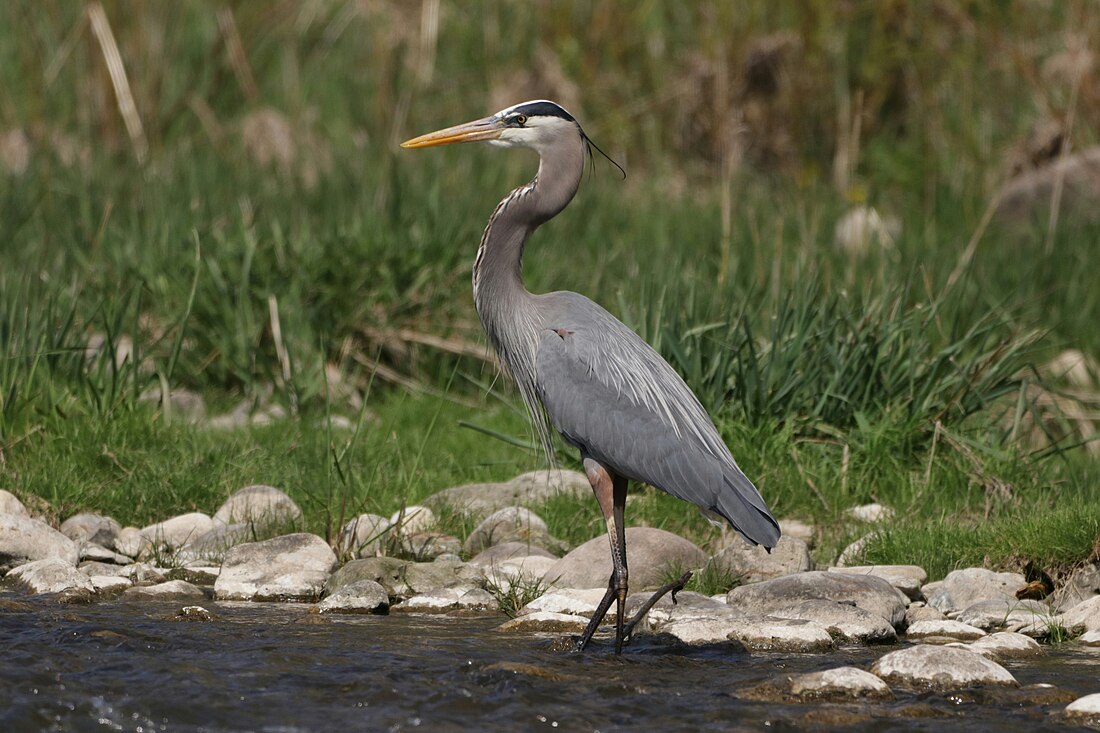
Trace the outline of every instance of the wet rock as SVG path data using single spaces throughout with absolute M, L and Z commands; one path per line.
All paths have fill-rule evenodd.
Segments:
M 886 654 L 872 665 L 871 672 L 889 682 L 908 686 L 947 689 L 967 687 L 974 685 L 999 685 L 1018 686 L 1015 678 L 1000 665 L 974 652 L 964 649 L 924 644 L 905 648 Z
M 927 573 L 923 568 L 913 565 L 865 565 L 861 566 L 849 566 L 842 568 L 829 568 L 829 572 L 839 572 L 860 575 L 873 575 L 884 579 L 912 600 L 922 600 L 921 587 L 927 580 Z
M 301 519 L 302 513 L 297 504 L 284 492 L 274 487 L 263 485 L 251 485 L 234 492 L 219 508 L 213 517 L 215 521 L 225 524 L 245 523 L 263 527 L 272 526 L 282 528 L 290 527 Z
M 674 601 L 671 594 L 665 594 L 650 609 L 647 614 L 648 624 L 655 625 L 669 622 L 678 618 L 686 618 L 708 613 L 713 609 L 731 610 L 724 602 L 692 591 L 681 591 L 676 594 Z M 644 604 L 650 600 L 652 592 L 631 593 L 626 600 L 626 612 L 628 617 L 633 618 Z M 745 614 L 734 611 L 735 615 L 742 616 Z
M 113 551 L 94 543 L 78 542 L 79 562 L 90 561 L 103 562 L 124 565 L 130 564 L 133 562 L 132 558 Z
M 556 561 L 557 559 L 553 554 L 544 548 L 519 542 L 509 542 L 493 546 L 479 553 L 469 561 L 471 565 L 490 567 L 511 559 L 532 556 L 544 557 Z
M 1079 637 L 1078 641 L 1086 646 L 1093 647 L 1100 647 L 1100 629 L 1097 629 L 1088 631 Z
M 150 586 L 135 586 L 123 591 L 122 600 L 133 601 L 188 601 L 205 600 L 205 595 L 201 589 L 194 585 L 182 580 L 173 580 Z
M 816 701 L 843 702 L 857 700 L 892 700 L 893 695 L 886 683 L 876 676 L 858 668 L 847 666 L 811 673 L 790 675 L 759 686 L 737 696 L 744 698 L 772 702 L 780 702 L 792 700 L 801 702 Z
M 389 593 L 379 584 L 370 580 L 360 580 L 342 587 L 322 600 L 319 606 L 319 612 L 324 613 L 357 614 L 384 614 L 388 612 L 389 606 Z
M 891 520 L 894 515 L 894 510 L 888 507 L 878 503 L 873 503 L 849 508 L 843 513 L 848 517 L 856 521 L 872 524 L 880 523 Z
M 1065 580 L 1055 591 L 1051 600 L 1056 608 L 1061 611 L 1065 611 L 1086 600 L 1100 595 L 1100 563 L 1090 563 L 1073 570 Z
M 368 580 L 377 583 L 383 587 L 390 598 L 409 596 L 409 590 L 404 578 L 406 568 L 411 562 L 391 557 L 371 557 L 349 561 L 333 573 L 326 584 L 325 591 L 326 595 L 333 594 L 342 588 L 364 580 Z
M 407 535 L 430 531 L 437 525 L 437 517 L 432 510 L 425 506 L 419 505 L 412 505 L 403 508 L 392 515 L 389 520 L 394 532 Z
M 976 602 L 956 615 L 956 620 L 987 631 L 1004 628 L 1014 631 L 1029 625 L 1042 622 L 1047 622 L 1053 617 L 1054 613 L 1050 606 L 1041 601 L 1008 599 L 1003 598 Z
M 769 615 L 774 617 L 810 621 L 823 627 L 838 641 L 855 644 L 869 644 L 892 643 L 897 640 L 897 634 L 893 626 L 882 616 L 862 609 L 850 603 L 819 599 L 810 599 L 771 611 Z
M 644 627 L 654 632 L 668 634 L 687 644 L 699 644 L 724 642 L 734 633 L 744 629 L 740 623 L 746 619 L 745 614 L 720 604 L 711 606 L 701 605 L 679 608 L 653 609 L 647 615 L 647 621 Z
M 497 610 L 498 604 L 495 598 L 484 589 L 475 587 L 471 588 L 451 587 L 453 588 L 441 588 L 427 593 L 414 595 L 392 608 L 393 612 L 427 613 L 448 613 L 453 612 L 480 613 Z
M 832 637 L 824 627 L 810 621 L 764 617 L 748 617 L 731 620 L 731 629 L 726 638 L 739 642 L 751 651 L 808 652 L 818 652 L 830 650 L 833 646 Z
M 1065 709 L 1063 714 L 1066 719 L 1073 722 L 1092 724 L 1100 723 L 1100 693 L 1094 693 L 1077 699 L 1068 705 Z
M 256 543 L 248 543 L 236 546 L 227 553 L 219 576 L 215 584 L 215 592 L 217 600 L 295 600 L 312 601 L 320 596 L 336 560 L 335 554 L 323 539 L 312 534 L 298 533 Z
M 591 616 L 595 611 L 605 593 L 605 589 L 579 589 L 563 588 L 550 591 L 530 602 L 518 611 L 517 615 L 521 616 L 539 612 L 546 612 L 578 616 Z
M 512 506 L 496 511 L 480 522 L 470 534 L 463 546 L 464 551 L 469 555 L 474 555 L 494 545 L 509 542 L 515 542 L 545 546 L 550 543 L 549 531 L 545 522 L 535 513 L 524 507 Z
M 538 612 L 517 617 L 508 621 L 497 627 L 497 631 L 506 632 L 566 633 L 583 633 L 588 623 L 588 619 L 580 616 L 547 612 Z
M 979 601 L 1005 599 L 1015 601 L 1015 591 L 1027 583 L 1024 576 L 1017 573 L 1000 573 L 980 568 L 969 568 L 950 572 L 942 581 L 930 583 L 922 587 L 922 592 L 929 605 L 937 608 L 946 613 L 963 610 Z
M 1100 595 L 1077 604 L 1056 619 L 1072 634 L 1080 634 L 1084 632 L 1100 629 Z
M 401 542 L 403 554 L 419 561 L 430 561 L 444 555 L 457 557 L 462 549 L 462 543 L 458 538 L 439 532 L 420 532 L 403 536 Z
M 909 626 L 920 621 L 931 620 L 942 620 L 946 618 L 945 614 L 937 609 L 929 606 L 923 603 L 913 603 L 906 609 L 905 618 L 905 625 Z
M 684 570 L 698 569 L 708 560 L 703 551 L 687 540 L 669 532 L 659 529 L 638 527 L 625 529 L 630 588 L 640 590 L 659 587 Z M 611 558 L 607 536 L 599 536 L 574 549 L 547 571 L 543 581 L 557 587 L 580 588 L 606 588 L 612 569 Z
M 381 553 L 391 526 L 389 520 L 382 516 L 370 513 L 364 513 L 348 522 L 342 530 L 338 548 L 341 555 L 363 558 L 377 556 Z
M 750 614 L 767 614 L 805 600 L 820 599 L 853 603 L 858 607 L 883 618 L 896 628 L 904 622 L 907 600 L 903 594 L 882 578 L 869 575 L 852 575 L 838 572 L 810 571 L 734 588 L 727 595 L 727 604 Z
M 214 524 L 213 520 L 206 514 L 195 512 L 174 517 L 165 521 L 148 526 L 141 530 L 141 536 L 144 543 L 141 550 L 138 554 L 147 554 L 161 550 L 173 551 L 183 547 L 212 529 Z M 120 549 L 123 554 L 131 554 Z
M 782 537 L 789 537 L 801 540 L 809 547 L 813 548 L 815 539 L 815 531 L 814 526 L 796 519 L 779 519 L 779 523 Z
M 409 591 L 413 595 L 444 588 L 483 586 L 485 582 L 484 573 L 479 569 L 461 561 L 440 560 L 429 563 L 410 563 L 404 567 L 404 579 Z
M 174 616 L 174 620 L 183 621 L 207 622 L 213 621 L 216 617 L 204 607 L 195 605 L 182 607 Z
M 111 596 L 119 593 L 131 587 L 131 583 L 127 578 L 118 576 L 91 575 L 89 580 L 95 593 L 104 596 Z
M 420 563 L 392 558 L 380 557 L 354 560 L 347 563 L 333 574 L 326 586 L 326 593 L 330 594 L 342 587 L 360 580 L 371 580 L 383 586 L 393 601 L 442 588 L 481 586 L 486 580 L 481 569 L 459 561 L 438 561 L 427 563 Z
M 241 544 L 266 539 L 258 534 L 256 525 L 247 523 L 223 524 L 215 521 L 214 526 L 208 531 L 199 536 L 182 548 L 178 554 L 177 560 L 185 564 L 191 564 L 199 562 L 222 562 L 229 549 Z
M 704 572 L 717 572 L 747 583 L 756 582 L 799 572 L 805 572 L 813 569 L 813 562 L 810 556 L 808 545 L 802 540 L 783 535 L 774 549 L 769 554 L 761 545 L 751 545 L 743 540 L 735 540 L 707 562 Z
M 1042 647 L 1033 639 L 1025 635 L 1013 632 L 997 632 L 978 639 L 967 646 L 968 649 L 984 656 L 997 659 L 1022 658 L 1041 655 L 1043 651 Z
M 115 550 L 121 554 L 133 558 L 137 558 L 146 543 L 141 534 L 141 530 L 135 527 L 124 527 L 117 535 L 115 541 Z
M 5 574 L 5 582 L 28 592 L 37 594 L 50 593 L 60 593 L 72 590 L 94 592 L 94 588 L 87 576 L 76 569 L 73 563 L 55 556 L 22 564 Z
M 436 509 L 445 504 L 462 513 L 480 519 L 488 516 L 494 512 L 511 506 L 540 504 L 556 496 L 563 495 L 585 498 L 591 497 L 591 487 L 584 474 L 576 471 L 540 470 L 519 475 L 507 482 L 472 484 L 446 489 L 435 494 L 424 501 L 425 506 Z
M 166 577 L 169 580 L 183 580 L 195 585 L 206 586 L 212 586 L 216 581 L 221 571 L 221 566 L 210 566 L 193 565 L 186 567 L 181 567 L 173 568 L 167 572 Z
M 133 583 L 140 583 L 151 584 L 164 582 L 167 578 L 164 572 L 154 566 L 144 563 L 134 563 L 127 565 L 119 565 L 92 561 L 83 563 L 79 566 L 78 570 L 88 576 L 111 576 L 124 578 Z
M 986 635 L 985 631 L 971 625 L 954 620 L 933 620 L 919 621 L 911 625 L 906 632 L 907 637 L 914 639 L 921 639 L 929 637 L 947 637 L 966 641 L 978 639 Z
M 30 562 L 51 558 L 62 560 L 71 567 L 75 567 L 79 557 L 79 548 L 72 540 L 43 522 L 29 517 L 15 514 L 0 514 L 0 573 Z
M 107 548 L 113 548 L 115 539 L 122 528 L 113 518 L 91 513 L 81 513 L 68 518 L 59 527 L 60 532 L 76 542 L 91 542 Z
M 6 490 L 0 489 L 0 514 L 11 514 L 25 517 L 29 517 L 29 513 L 19 499 L 13 494 Z

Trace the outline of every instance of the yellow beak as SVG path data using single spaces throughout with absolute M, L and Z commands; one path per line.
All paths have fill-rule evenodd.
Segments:
M 491 140 L 499 138 L 504 128 L 499 121 L 492 117 L 487 117 L 482 119 L 447 128 L 416 137 L 400 144 L 402 148 L 418 148 L 451 144 Z

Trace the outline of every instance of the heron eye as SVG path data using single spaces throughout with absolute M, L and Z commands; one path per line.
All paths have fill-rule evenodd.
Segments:
M 516 125 L 521 126 L 525 125 L 527 121 L 527 117 L 521 114 L 513 116 L 512 120 Z

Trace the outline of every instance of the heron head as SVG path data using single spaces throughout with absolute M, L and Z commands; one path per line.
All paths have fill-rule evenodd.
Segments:
M 573 116 L 558 104 L 547 100 L 533 100 L 508 107 L 490 116 L 416 137 L 400 144 L 405 148 L 416 148 L 468 142 L 487 142 L 493 145 L 505 147 L 525 147 L 540 151 L 551 145 L 568 140 L 587 141 L 585 134 Z

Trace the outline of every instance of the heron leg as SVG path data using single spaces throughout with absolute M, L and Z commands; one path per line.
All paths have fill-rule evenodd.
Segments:
M 621 653 L 628 580 L 626 556 L 624 515 L 627 484 L 627 480 L 614 474 L 594 459 L 584 456 L 584 466 L 605 520 L 611 547 L 613 570 L 606 593 L 593 615 L 577 646 L 578 652 L 585 648 L 606 615 L 613 600 L 617 606 L 616 631 L 616 653 Z
M 624 639 L 631 638 L 636 625 L 661 598 L 670 592 L 674 604 L 676 601 L 676 593 L 683 589 L 694 573 L 687 571 L 676 580 L 669 583 L 657 589 L 653 595 L 641 606 L 632 620 L 626 624 L 624 632 Z

